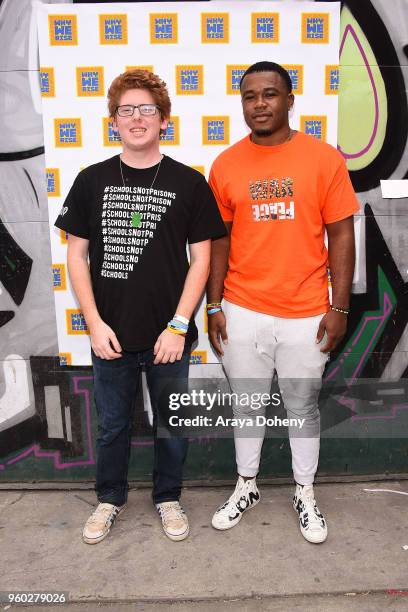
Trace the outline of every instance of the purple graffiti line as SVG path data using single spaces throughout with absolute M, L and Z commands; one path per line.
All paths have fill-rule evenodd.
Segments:
M 153 439 L 141 440 L 143 439 L 132 439 L 131 444 L 133 446 L 152 446 L 154 442 L 153 443 Z
M 408 404 L 402 404 L 392 405 L 389 414 L 371 415 L 362 415 L 356 414 L 356 398 L 348 398 L 343 396 L 338 400 L 340 404 L 348 407 L 354 413 L 351 419 L 354 423 L 355 421 L 378 420 L 394 420 L 397 416 L 397 412 L 401 410 L 408 410 Z
M 338 145 L 338 149 L 346 159 L 355 159 L 367 153 L 371 147 L 377 134 L 379 121 L 379 107 L 378 94 L 372 71 L 367 57 L 355 31 L 349 23 L 345 29 L 340 48 L 340 59 L 342 54 L 343 49 L 347 36 L 351 34 L 359 50 L 365 64 L 370 80 L 374 95 L 375 113 L 374 125 L 370 139 L 366 147 L 356 153 L 345 153 Z
M 6 462 L 6 466 L 12 465 L 22 460 L 31 455 L 37 458 L 52 458 L 54 461 L 54 467 L 59 470 L 95 464 L 92 443 L 91 414 L 91 410 L 90 393 L 88 389 L 79 387 L 81 382 L 93 380 L 90 376 L 79 376 L 73 378 L 74 388 L 75 395 L 83 395 L 85 403 L 85 417 L 87 441 L 87 455 L 89 459 L 62 463 L 60 459 L 61 454 L 60 451 L 40 451 L 40 444 L 35 444 L 12 459 Z M 6 467 L 3 465 L 1 469 Z
M 393 307 L 390 299 L 386 291 L 383 295 L 383 308 L 381 314 L 373 316 L 366 316 L 363 320 L 363 322 L 358 332 L 351 342 L 351 347 L 354 347 L 360 338 L 365 328 L 370 321 L 378 321 L 378 323 L 365 350 L 355 368 L 350 380 L 351 384 L 354 382 L 362 368 L 366 357 L 372 346 L 376 341 L 378 335 L 379 335 L 382 326 L 392 311 Z M 339 369 L 341 367 L 338 365 L 324 378 L 324 382 L 331 380 Z M 351 348 L 346 349 L 338 358 L 341 363 L 350 355 Z

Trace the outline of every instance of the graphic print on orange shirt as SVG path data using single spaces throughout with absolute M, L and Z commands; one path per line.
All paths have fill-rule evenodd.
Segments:
M 284 177 L 280 179 L 276 178 L 269 178 L 259 179 L 249 182 L 249 191 L 251 199 L 257 201 L 262 201 L 261 203 L 252 204 L 253 220 L 256 222 L 261 221 L 288 220 L 294 220 L 295 216 L 295 203 L 292 199 L 290 202 L 283 201 L 282 198 L 294 197 L 294 180 L 290 177 Z M 276 200 L 274 201 L 264 202 L 261 200 Z

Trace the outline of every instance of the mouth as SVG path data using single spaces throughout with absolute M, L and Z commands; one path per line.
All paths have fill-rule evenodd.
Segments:
M 146 132 L 146 128 L 140 127 L 136 127 L 138 128 L 134 128 L 130 129 L 130 132 L 133 134 L 141 134 L 141 135 L 145 133 Z
M 269 118 L 273 115 L 267 114 L 260 114 L 256 115 L 253 115 L 253 119 L 256 120 L 264 120 Z

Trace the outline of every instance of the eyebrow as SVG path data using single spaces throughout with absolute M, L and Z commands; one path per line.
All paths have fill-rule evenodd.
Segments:
M 279 92 L 280 90 L 274 86 L 269 86 L 262 89 L 262 92 L 271 91 L 280 93 Z M 255 90 L 251 89 L 247 89 L 249 90 L 245 90 L 242 92 L 242 96 L 243 96 L 249 93 L 255 93 Z

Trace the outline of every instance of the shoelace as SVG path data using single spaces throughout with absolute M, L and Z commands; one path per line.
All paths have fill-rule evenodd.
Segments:
M 94 523 L 99 521 L 101 516 L 103 517 L 105 521 L 107 520 L 113 511 L 113 508 L 104 507 L 100 508 L 98 507 L 91 516 L 88 520 L 89 523 Z
M 314 498 L 310 498 L 306 497 L 306 498 L 302 500 L 304 504 L 304 508 L 303 512 L 307 512 L 309 521 L 309 528 L 313 529 L 313 526 L 318 526 L 320 529 L 322 526 L 322 519 L 318 516 L 317 512 L 319 512 L 315 502 Z
M 237 483 L 237 485 L 234 491 L 230 497 L 227 501 L 223 506 L 223 508 L 234 505 L 237 506 L 237 504 L 243 495 L 244 487 L 241 483 Z M 231 508 L 231 512 L 234 511 L 234 508 Z
M 164 506 L 160 506 L 160 512 L 162 515 L 164 519 L 168 519 L 170 514 L 172 519 L 183 519 L 185 514 L 184 511 L 178 503 L 174 503 L 174 504 Z

